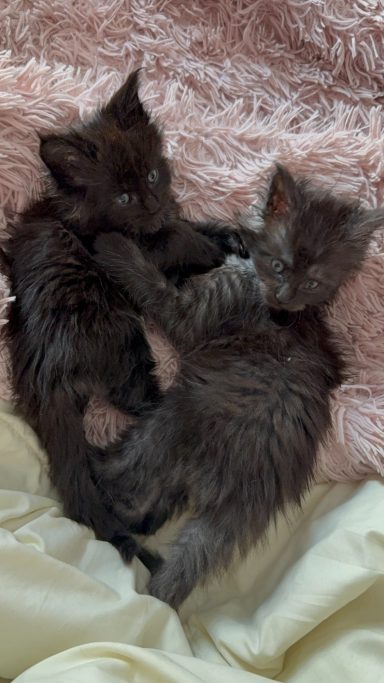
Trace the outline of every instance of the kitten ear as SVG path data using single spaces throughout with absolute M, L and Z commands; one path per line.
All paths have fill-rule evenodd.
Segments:
M 295 195 L 295 181 L 286 168 L 276 163 L 276 171 L 272 176 L 264 212 L 264 216 L 267 218 L 278 217 L 288 214 L 292 207 L 293 199 Z
M 120 88 L 112 97 L 108 104 L 104 107 L 103 112 L 108 115 L 114 118 L 121 129 L 126 130 L 140 121 L 147 123 L 149 122 L 149 117 L 143 107 L 138 94 L 139 80 L 139 69 L 130 74 L 125 82 Z
M 73 139 L 67 136 L 47 135 L 49 136 L 40 136 L 40 156 L 43 161 L 58 184 L 76 188 L 82 187 L 89 183 L 89 179 L 93 164 L 96 157 L 96 148 L 80 138 Z

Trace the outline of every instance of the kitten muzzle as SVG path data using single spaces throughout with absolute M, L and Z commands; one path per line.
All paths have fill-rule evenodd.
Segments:
M 153 196 L 148 196 L 143 203 L 145 208 L 148 213 L 152 216 L 158 213 L 161 207 L 160 203 L 157 198 Z
M 282 305 L 289 304 L 294 298 L 296 293 L 288 284 L 284 284 L 283 286 L 275 290 L 275 297 L 278 303 Z

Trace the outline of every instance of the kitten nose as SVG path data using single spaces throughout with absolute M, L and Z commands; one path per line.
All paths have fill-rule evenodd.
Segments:
M 285 285 L 275 292 L 275 297 L 278 302 L 283 304 L 288 303 L 292 300 L 294 296 L 294 292 L 290 286 L 289 285 Z
M 150 195 L 145 198 L 144 202 L 144 206 L 146 210 L 147 210 L 150 215 L 155 214 L 158 210 L 160 206 L 160 204 L 158 200 L 155 196 L 151 195 Z

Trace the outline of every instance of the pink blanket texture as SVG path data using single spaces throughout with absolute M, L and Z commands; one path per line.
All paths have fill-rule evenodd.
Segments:
M 187 0 L 90 0 L 83 2 L 56 0 L 0 0 L 0 231 L 6 234 L 6 217 L 23 208 L 27 198 L 40 189 L 37 130 L 48 131 L 67 124 L 77 117 L 87 117 L 95 106 L 107 98 L 133 67 L 142 66 L 141 95 L 164 130 L 167 152 L 173 163 L 175 190 L 187 214 L 197 218 L 209 215 L 227 218 L 256 200 L 276 159 L 298 174 L 305 174 L 338 193 L 359 197 L 368 206 L 384 204 L 384 165 L 383 144 L 384 4 L 382 0 Z M 362 274 L 346 286 L 330 312 L 330 320 L 351 351 L 349 381 L 339 389 L 334 401 L 334 430 L 320 456 L 318 478 L 339 480 L 358 479 L 373 473 L 384 474 L 384 232 L 378 230 Z M 89 437 L 103 441 L 115 436 L 122 423 L 122 417 L 96 399 L 86 421 Z M 169 382 L 178 364 L 174 352 L 155 334 L 151 335 L 164 382 Z M 6 348 L 2 345 L 0 395 L 10 397 Z M 8 284 L 2 277 L 0 319 L 6 319 Z

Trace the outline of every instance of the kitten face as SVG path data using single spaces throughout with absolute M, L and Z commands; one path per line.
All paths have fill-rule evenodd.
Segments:
M 275 226 L 272 232 L 266 232 L 260 241 L 255 260 L 258 273 L 263 283 L 263 288 L 267 304 L 274 308 L 294 311 L 303 310 L 306 305 L 314 305 L 331 300 L 343 280 L 343 272 L 338 266 L 342 257 L 338 248 L 334 253 L 325 249 L 314 250 L 306 245 L 304 239 L 292 240 L 292 228 L 286 222 Z
M 79 229 L 87 233 L 99 230 L 101 225 L 104 231 L 119 230 L 128 234 L 138 232 L 155 232 L 160 228 L 173 202 L 170 186 L 170 174 L 168 164 L 162 153 L 162 138 L 155 125 L 151 123 L 138 97 L 138 75 L 136 71 L 90 123 L 61 136 L 49 136 L 41 139 L 40 154 L 56 182 L 58 193 L 67 207 L 68 217 L 78 223 Z
M 384 222 L 384 210 L 364 211 L 355 204 L 348 204 L 326 193 L 317 193 L 302 182 L 295 181 L 285 168 L 279 167 L 273 177 L 264 211 L 262 224 L 255 225 L 255 239 L 252 254 L 261 282 L 261 288 L 267 304 L 273 308 L 294 311 L 303 310 L 305 306 L 318 305 L 332 300 L 341 284 L 360 266 L 366 252 L 373 230 Z M 252 218 L 246 225 L 252 227 Z

